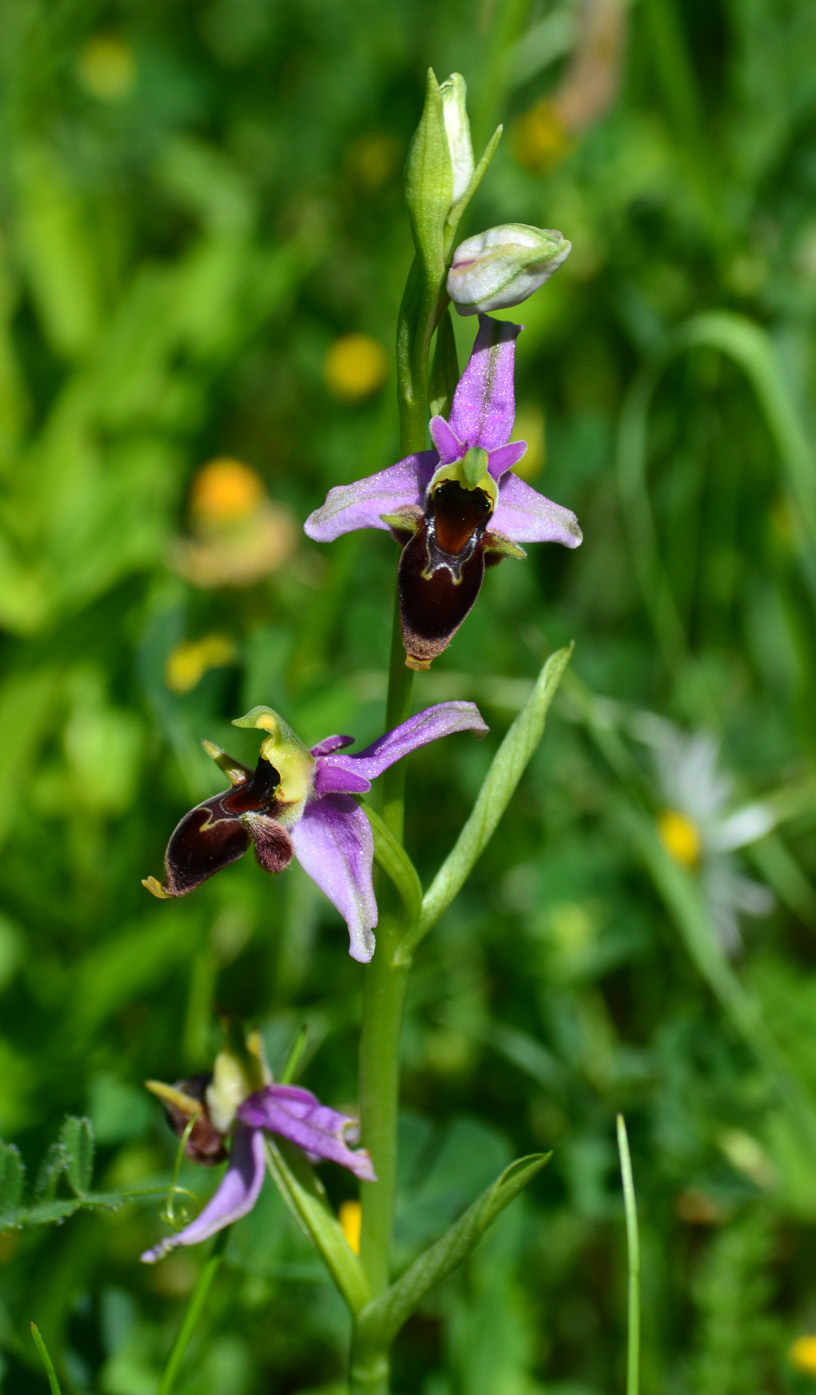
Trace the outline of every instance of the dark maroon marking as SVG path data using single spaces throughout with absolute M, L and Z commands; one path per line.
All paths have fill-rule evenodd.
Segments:
M 185 1145 L 185 1156 L 210 1166 L 225 1160 L 228 1154 L 224 1144 L 224 1136 L 213 1124 L 205 1103 L 205 1092 L 212 1079 L 212 1074 L 208 1073 L 176 1081 L 173 1088 L 200 1102 L 201 1108 Z M 190 1115 L 162 1098 L 161 1103 L 168 1123 L 177 1137 L 181 1137 L 189 1121 Z
M 418 658 L 433 658 L 444 649 L 471 609 L 479 593 L 484 573 L 484 546 L 482 537 L 472 539 L 456 558 L 438 548 L 431 529 L 423 526 L 403 550 L 398 569 L 398 586 L 403 635 L 407 653 Z
M 224 809 L 234 815 L 265 810 L 271 807 L 275 801 L 275 793 L 280 783 L 280 775 L 270 762 L 260 757 L 251 778 L 226 792 L 223 797 Z
M 471 541 L 483 532 L 494 510 L 487 494 L 482 489 L 467 489 L 455 480 L 444 480 L 433 492 L 429 508 L 433 518 L 436 544 L 442 551 L 451 555 L 460 555 Z
M 166 877 L 163 888 L 169 896 L 180 896 L 186 894 L 214 874 L 240 858 L 249 847 L 250 837 L 239 816 L 223 806 L 231 794 L 227 792 L 204 802 L 185 815 L 171 835 L 165 858 Z

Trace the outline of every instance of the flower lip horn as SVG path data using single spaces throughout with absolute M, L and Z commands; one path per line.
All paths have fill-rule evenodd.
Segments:
M 258 1201 L 265 1170 L 264 1144 L 267 1133 L 280 1136 L 299 1146 L 312 1161 L 329 1160 L 338 1163 L 365 1181 L 377 1181 L 368 1151 L 348 1146 L 356 1141 L 359 1131 L 357 1121 L 322 1104 L 310 1091 L 297 1086 L 272 1083 L 258 1033 L 251 1033 L 245 1045 L 235 1030 L 228 1029 L 228 1043 L 216 1059 L 213 1074 L 170 1086 L 150 1080 L 148 1087 L 161 1101 L 174 1131 L 181 1135 L 189 1121 L 195 1120 L 185 1151 L 197 1160 L 209 1163 L 220 1162 L 227 1156 L 225 1142 L 231 1136 L 229 1164 L 218 1189 L 199 1215 L 179 1232 L 142 1254 L 142 1262 L 153 1263 L 175 1248 L 202 1242 L 248 1213 Z M 207 1148 L 194 1147 L 197 1133 L 207 1140 Z
M 182 896 L 242 856 L 252 843 L 259 866 L 272 874 L 284 870 L 294 857 L 348 922 L 351 957 L 366 963 L 373 956 L 378 915 L 373 886 L 373 839 L 368 819 L 352 795 L 368 793 L 373 779 L 409 752 L 456 731 L 484 733 L 488 730 L 474 703 L 454 701 L 438 704 L 416 714 L 356 754 L 343 750 L 354 741 L 352 736 L 329 736 L 309 750 L 284 720 L 268 707 L 256 707 L 233 724 L 266 732 L 254 772 L 208 741 L 204 749 L 229 779 L 231 788 L 206 800 L 185 815 L 172 834 L 166 851 L 164 882 L 150 876 L 142 883 L 158 898 Z
M 329 541 L 358 528 L 388 529 L 402 548 L 398 576 L 402 633 L 408 667 L 424 670 L 445 649 L 477 599 L 486 567 L 506 557 L 524 557 L 522 542 L 555 541 L 574 549 L 583 538 L 574 514 L 535 491 L 511 471 L 526 452 L 526 442 L 509 442 L 515 416 L 514 381 L 515 341 L 522 327 L 480 315 L 478 332 L 470 359 L 454 393 L 449 421 L 437 415 L 429 422 L 434 449 L 415 453 L 384 470 L 348 485 L 331 489 L 323 506 L 311 514 L 303 528 L 315 541 Z

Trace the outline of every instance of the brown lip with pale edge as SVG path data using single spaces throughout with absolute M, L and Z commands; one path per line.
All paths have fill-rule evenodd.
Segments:
M 417 521 L 416 533 L 405 543 L 398 570 L 398 581 L 402 634 L 409 666 L 424 668 L 445 649 L 473 606 L 481 587 L 485 568 L 485 531 L 493 510 L 487 496 L 482 490 L 467 490 L 455 481 L 443 481 L 433 494 L 425 516 Z

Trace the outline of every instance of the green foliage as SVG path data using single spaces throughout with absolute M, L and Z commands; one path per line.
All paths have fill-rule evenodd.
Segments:
M 0 812 L 0 1169 L 0 1391 L 44 1395 L 48 1386 L 25 1324 L 36 1317 L 65 1388 L 102 1395 L 154 1395 L 206 1252 L 193 1249 L 146 1268 L 137 1256 L 157 1238 L 159 1201 L 105 1210 L 134 1189 L 167 1190 L 176 1144 L 140 1083 L 206 1071 L 216 1048 L 213 1005 L 261 1025 L 276 1075 L 303 1021 L 310 1027 L 299 1078 L 353 1113 L 361 970 L 348 961 L 339 918 L 297 869 L 270 881 L 247 858 L 176 904 L 151 902 L 142 889 L 182 812 L 220 787 L 201 737 L 248 761 L 253 749 L 230 719 L 267 702 L 309 739 L 348 730 L 363 744 L 380 735 L 395 553 L 388 536 L 367 532 L 318 549 L 298 529 L 326 491 L 398 459 L 391 378 L 352 401 L 335 396 L 326 374 L 326 350 L 357 330 L 389 350 L 412 249 L 401 175 L 423 103 L 426 71 L 464 73 L 477 145 L 504 123 L 491 168 L 464 212 L 457 238 L 512 219 L 563 230 L 574 250 L 559 274 L 519 311 L 518 435 L 530 440 L 530 483 L 578 512 L 586 542 L 575 554 L 538 545 L 490 570 L 474 613 L 415 691 L 417 704 L 457 697 L 479 702 L 491 734 L 411 757 L 406 845 L 422 886 L 430 889 L 547 657 L 577 642 L 534 753 L 500 822 L 417 953 L 405 1035 L 405 1106 L 395 1272 L 404 1273 L 515 1156 L 553 1149 L 541 1181 L 501 1217 L 459 1272 L 428 1292 L 394 1347 L 395 1389 L 430 1395 L 596 1395 L 625 1387 L 626 1253 L 613 1120 L 626 1114 L 638 1191 L 643 1283 L 643 1390 L 805 1392 L 785 1353 L 813 1324 L 814 972 L 813 467 L 816 297 L 813 145 L 815 10 L 803 0 L 626 6 L 623 66 L 616 67 L 615 5 L 399 4 L 100 6 L 7 0 L 0 51 L 0 621 L 2 625 Z M 341 1390 L 348 1314 L 272 1186 L 251 1220 L 235 1225 L 177 1384 L 234 1395 Z M 666 796 L 641 728 L 651 714 L 716 736 L 735 787 L 726 813 L 760 801 L 780 812 L 772 833 L 730 855 L 730 869 L 772 887 L 776 909 L 741 921 L 742 949 L 723 951 L 700 870 L 673 862 L 655 830 Z M 283 560 L 247 580 L 194 522 L 200 466 L 217 455 L 246 461 L 279 511 L 268 525 Z M 182 689 L 168 682 L 180 650 L 215 634 L 233 654 Z M 457 320 L 442 345 L 431 396 L 443 403 L 475 327 Z M 411 905 L 418 885 L 381 836 L 380 862 Z M 91 1119 L 98 1148 L 91 1182 L 86 1132 L 56 1138 L 64 1114 Z M 188 1163 L 179 1180 L 203 1203 L 218 1179 Z M 324 1171 L 332 1219 L 349 1187 Z M 604 43 L 586 33 L 586 15 L 612 16 Z
M 428 1248 L 394 1284 L 359 1314 L 357 1331 L 361 1348 L 369 1344 L 388 1347 L 404 1324 L 434 1285 L 457 1269 L 479 1242 L 487 1228 L 545 1165 L 550 1155 L 541 1154 L 517 1160 L 477 1200 L 465 1213 L 435 1244 Z
M 14 1146 L 0 1142 L 0 1229 L 7 1230 L 61 1222 L 83 1208 L 113 1213 L 123 1205 L 127 1197 L 121 1193 L 91 1191 L 94 1145 L 93 1130 L 89 1119 L 69 1117 L 64 1120 L 58 1140 L 51 1145 L 40 1167 L 34 1190 L 34 1203 L 27 1206 L 22 1204 L 24 1171 L 19 1152 Z M 63 1178 L 73 1195 L 68 1197 L 58 1195 Z

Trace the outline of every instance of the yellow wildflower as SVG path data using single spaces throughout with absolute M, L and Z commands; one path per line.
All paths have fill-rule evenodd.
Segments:
M 341 1203 L 338 1213 L 338 1219 L 345 1238 L 350 1248 L 355 1255 L 359 1255 L 362 1213 L 361 1206 L 357 1200 L 347 1200 Z
M 80 50 L 77 62 L 78 75 L 81 85 L 93 96 L 104 101 L 118 101 L 128 96 L 136 84 L 136 65 L 132 49 L 122 38 L 111 34 L 97 34 L 88 40 Z
M 802 1335 L 793 1342 L 788 1351 L 788 1359 L 796 1370 L 816 1377 L 816 1335 Z
M 324 362 L 324 379 L 329 393 L 341 402 L 354 403 L 367 399 L 380 388 L 386 379 L 389 367 L 388 357 L 382 345 L 371 336 L 360 333 L 352 333 L 340 337 L 329 347 Z
M 246 518 L 257 511 L 264 497 L 265 491 L 263 481 L 252 468 L 238 460 L 227 457 L 219 457 L 202 466 L 193 478 L 190 500 L 190 508 L 193 519 L 204 524 L 233 522 Z
M 700 829 L 693 819 L 678 810 L 666 809 L 659 814 L 657 822 L 658 835 L 665 849 L 675 861 L 685 868 L 694 869 L 698 866 L 702 849 L 702 839 Z
M 512 439 L 526 440 L 528 447 L 526 454 L 514 467 L 514 473 L 526 481 L 536 477 L 544 468 L 546 461 L 545 417 L 542 409 L 537 404 L 525 403 L 520 406 L 516 415 Z
M 235 644 L 226 636 L 213 633 L 198 640 L 186 640 L 177 644 L 168 655 L 165 667 L 165 680 L 169 688 L 176 693 L 186 693 L 192 690 L 208 670 L 225 665 L 235 657 Z

